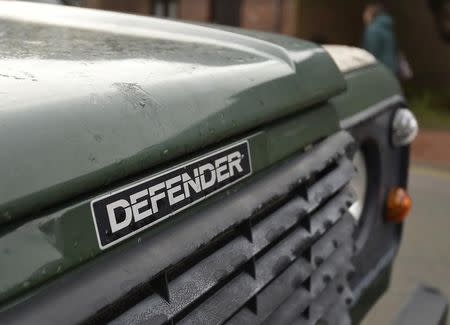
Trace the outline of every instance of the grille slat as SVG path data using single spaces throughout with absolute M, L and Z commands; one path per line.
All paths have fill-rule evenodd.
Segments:
M 225 320 L 235 312 L 253 296 L 272 280 L 281 273 L 293 262 L 298 258 L 292 248 L 307 243 L 311 236 L 305 230 L 300 228 L 278 244 L 256 261 L 256 279 L 252 279 L 248 274 L 241 274 L 216 293 L 213 297 L 205 302 L 196 310 L 190 313 L 185 322 L 195 324 L 199 323 L 208 324 L 215 323 L 220 315 L 220 320 Z M 304 267 L 309 269 L 310 263 L 305 263 Z M 299 269 L 296 274 L 301 274 Z
M 354 226 L 354 222 L 352 218 L 343 217 L 336 223 L 337 224 L 324 234 L 312 247 L 312 256 L 320 256 L 325 259 L 329 257 L 334 250 L 339 246 L 348 241 L 348 239 L 352 234 Z
M 300 318 L 300 320 L 307 321 L 306 324 L 313 324 L 322 319 L 325 319 L 330 309 L 337 304 L 346 304 L 347 297 L 342 293 L 338 292 L 337 287 L 340 284 L 345 282 L 345 272 L 339 274 L 314 298 L 310 302 L 309 310 L 309 315 L 308 319 L 304 319 Z M 305 323 L 300 322 L 300 324 L 305 324 Z
M 251 324 L 262 323 L 266 318 L 270 314 L 276 310 L 279 305 L 283 302 L 300 287 L 302 287 L 302 282 L 307 278 L 302 276 L 301 280 L 298 278 L 292 283 L 277 281 L 281 278 L 276 279 L 258 294 L 258 302 L 261 312 L 256 314 L 245 308 L 235 315 L 229 322 L 231 324 Z M 336 260 L 340 261 L 343 254 L 352 248 L 344 247 L 343 244 L 349 241 L 344 238 L 350 238 L 353 230 L 353 220 L 346 218 L 341 218 L 327 233 L 311 246 L 313 251 L 312 256 L 322 256 L 325 260 L 333 254 L 338 254 L 332 260 L 331 264 Z M 323 280 L 325 275 L 333 277 L 335 272 L 329 270 L 328 264 L 330 264 L 328 260 L 312 274 L 312 283 L 318 282 L 316 278 Z M 348 267 L 348 265 L 344 265 L 336 264 L 336 269 L 341 269 L 343 266 Z M 324 286 L 321 288 L 315 288 L 318 290 L 323 290 Z M 337 237 L 336 244 L 333 241 Z M 297 310 L 298 311 L 299 306 L 297 301 Z M 281 321 L 277 318 L 277 322 Z
M 220 323 L 224 321 L 243 306 L 250 298 L 261 290 L 274 276 L 278 276 L 276 286 L 285 283 L 291 284 L 296 281 L 300 281 L 305 278 L 311 272 L 309 263 L 303 259 L 298 259 L 280 274 L 272 271 L 277 270 L 277 262 L 287 263 L 287 260 L 274 255 L 264 259 L 256 268 L 263 270 L 258 273 L 255 280 L 247 275 L 243 275 L 238 277 L 235 282 L 221 291 L 206 303 L 201 305 L 201 309 L 197 310 L 190 314 L 188 318 L 183 320 L 181 323 L 192 324 L 205 324 Z
M 350 262 L 350 258 L 352 249 L 350 240 L 353 228 L 353 222 L 347 214 L 344 214 L 336 224 L 323 236 L 312 245 L 312 253 L 311 258 L 313 261 L 312 265 L 313 271 L 311 277 L 311 289 L 308 291 L 303 288 L 298 289 L 287 299 L 281 305 L 263 324 L 284 324 L 297 323 L 303 309 L 306 304 L 311 309 L 308 313 L 308 319 L 301 319 L 301 324 L 313 324 L 323 315 L 318 308 L 328 308 L 328 304 L 324 303 L 322 296 L 327 294 L 327 291 L 333 291 L 333 297 L 331 300 L 335 299 L 333 303 L 344 303 L 345 297 L 349 295 L 348 285 L 346 281 L 346 275 L 352 268 Z M 324 260 L 317 266 L 313 259 L 319 256 Z M 329 240 L 329 239 L 339 237 L 338 247 Z M 329 249 L 330 243 L 333 248 Z M 298 302 L 302 299 L 302 303 Z
M 322 178 L 320 182 L 317 182 L 311 186 L 311 187 L 308 191 L 308 200 L 312 205 L 317 205 L 327 198 L 334 194 L 338 190 L 345 185 L 355 172 L 355 168 L 350 160 L 345 158 L 340 160 L 339 164 L 336 169 L 333 170 Z
M 350 316 L 347 311 L 348 307 L 345 303 L 344 301 L 340 300 L 333 304 L 327 312 L 322 318 L 327 324 L 328 324 L 351 325 L 352 323 Z
M 322 291 L 326 289 L 329 284 L 336 278 L 339 273 L 346 273 L 350 271 L 352 267 L 349 264 L 350 258 L 352 254 L 352 248 L 347 246 L 348 245 L 343 245 L 334 251 L 328 259 L 324 261 L 321 265 L 317 267 L 316 271 L 312 274 L 311 281 L 312 285 L 311 289 L 313 296 L 319 295 Z
M 257 207 L 247 218 L 229 228 L 219 242 L 212 241 L 203 248 L 208 254 L 187 256 L 180 265 L 161 270 L 159 274 L 169 275 L 166 289 L 150 292 L 147 297 L 114 320 L 112 324 L 159 324 L 163 323 L 216 324 L 227 322 L 231 324 L 260 323 L 264 321 L 269 324 L 291 322 L 299 319 L 302 309 L 309 322 L 326 314 L 319 309 L 327 305 L 322 295 L 329 290 L 329 282 L 338 286 L 336 278 L 344 277 L 351 267 L 353 221 L 346 211 L 355 196 L 346 186 L 354 173 L 354 168 L 350 158 L 352 143 L 344 132 L 326 141 L 328 146 L 318 145 L 306 153 L 296 164 L 289 167 L 291 174 L 288 178 L 282 163 L 277 177 L 268 183 L 263 178 L 257 183 L 278 187 L 280 191 L 271 191 L 277 194 L 265 201 L 258 201 L 267 191 L 249 184 L 249 189 L 255 189 L 253 197 L 247 190 L 245 198 L 248 205 Z M 227 211 L 232 215 L 238 211 L 235 204 Z
M 261 291 L 257 294 L 257 313 L 249 309 L 244 307 L 227 321 L 226 324 L 255 324 L 263 322 L 272 312 L 278 308 L 280 304 L 285 300 L 297 289 L 302 286 L 302 284 L 310 274 L 310 270 L 306 273 L 299 273 L 294 264 L 299 263 L 306 263 L 308 262 L 299 258 L 296 262 L 275 279 Z
M 269 325 L 290 324 L 296 321 L 304 310 L 306 308 L 309 306 L 311 298 L 310 292 L 304 288 L 299 288 L 293 292 L 289 298 L 282 302 L 282 303 L 262 324 Z
M 235 283 L 231 283 L 222 289 L 214 296 L 189 315 L 185 322 L 195 324 L 200 323 L 207 324 L 223 322 L 234 310 L 241 306 L 279 274 L 291 263 L 297 259 L 300 253 L 309 247 L 314 237 L 309 232 L 302 228 L 299 228 L 287 237 L 256 261 L 256 279 L 251 279 L 246 275 L 242 276 L 242 280 Z M 322 266 L 327 267 L 324 272 L 328 272 L 333 275 L 333 268 L 340 269 L 348 266 L 348 258 L 351 254 L 352 247 L 342 246 L 335 251 L 330 258 L 331 262 L 328 262 Z M 310 218 L 313 220 L 320 219 L 325 215 L 329 218 L 331 207 L 336 208 L 335 201 L 330 201 L 325 208 L 320 210 Z M 313 283 L 317 282 L 315 276 L 322 276 L 321 273 L 315 272 L 312 278 Z M 341 223 L 345 223 L 347 219 L 341 219 L 334 227 L 338 228 Z M 337 209 L 338 213 L 342 209 Z
M 157 316 L 163 314 L 169 318 L 174 316 L 215 285 L 223 278 L 230 274 L 251 257 L 257 254 L 274 240 L 284 232 L 290 229 L 301 221 L 302 216 L 305 217 L 305 212 L 311 208 L 302 198 L 298 196 L 253 227 L 253 243 L 243 236 L 237 238 L 200 262 L 179 277 L 169 283 L 170 304 L 159 295 L 153 295 L 129 311 L 134 315 L 133 320 L 137 321 L 143 319 L 150 320 L 161 319 Z M 337 220 L 342 209 L 351 197 L 350 192 L 342 192 L 328 202 L 316 213 L 311 218 L 313 224 L 317 224 L 316 232 L 320 234 L 325 232 L 325 220 Z M 292 258 L 301 255 L 311 238 L 308 232 L 301 228 L 293 235 L 297 235 L 291 243 L 287 244 L 293 252 Z M 120 323 L 123 319 L 118 319 L 116 323 Z

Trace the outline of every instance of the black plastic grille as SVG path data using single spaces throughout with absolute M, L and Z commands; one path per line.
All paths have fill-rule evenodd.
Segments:
M 351 257 L 353 253 L 352 235 L 354 226 L 353 221 L 347 210 L 354 198 L 347 185 L 355 170 L 350 160 L 354 149 L 353 141 L 347 133 L 341 132 L 304 153 L 299 158 L 276 168 L 292 169 L 295 174 L 287 178 L 285 169 L 280 177 L 276 172 L 267 177 L 279 177 L 268 183 L 276 186 L 280 182 L 286 182 L 275 195 L 258 203 L 253 213 L 228 229 L 190 256 L 185 257 L 182 262 L 166 268 L 153 277 L 147 287 L 152 289 L 146 297 L 113 320 L 111 324 L 158 324 L 171 323 L 194 324 L 255 324 L 259 323 L 278 324 L 297 322 L 314 324 L 323 319 L 332 324 L 344 324 L 349 321 L 346 312 L 353 298 L 347 282 L 352 272 Z M 256 192 L 251 198 L 252 204 L 261 196 Z M 295 165 L 302 164 L 301 168 Z

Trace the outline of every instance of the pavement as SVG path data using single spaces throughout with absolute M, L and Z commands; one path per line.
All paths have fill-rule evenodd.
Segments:
M 362 325 L 373 325 L 390 324 L 416 286 L 420 283 L 430 285 L 437 288 L 450 299 L 450 169 L 439 169 L 415 165 L 410 170 L 409 192 L 413 199 L 413 211 L 406 221 L 403 234 L 403 239 L 400 250 L 394 265 L 394 269 L 390 287 L 386 294 L 382 297 L 362 322 Z
M 450 166 L 450 145 L 450 132 L 437 130 L 421 130 L 418 136 L 412 145 L 412 152 L 411 150 L 412 159 L 417 163 L 423 163 L 430 165 L 441 167 L 446 167 Z

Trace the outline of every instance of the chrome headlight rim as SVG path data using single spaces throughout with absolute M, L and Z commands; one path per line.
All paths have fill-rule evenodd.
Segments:
M 417 120 L 415 116 L 411 110 L 405 107 L 401 107 L 396 110 L 393 116 L 391 124 L 391 142 L 394 147 L 398 147 L 410 145 L 414 140 L 417 136 L 419 131 L 419 125 Z
M 357 225 L 361 224 L 361 219 L 365 205 L 366 197 L 367 196 L 368 178 L 367 161 L 364 153 L 361 149 L 357 149 L 353 157 L 353 162 L 355 169 L 355 174 L 353 178 L 350 183 L 350 185 L 357 198 L 355 202 L 350 206 L 349 211 Z
M 364 141 L 359 143 L 357 151 L 361 152 L 364 158 L 365 164 L 365 169 L 367 180 L 365 192 L 365 196 L 361 203 L 361 213 L 355 227 L 354 235 L 356 251 L 361 250 L 370 236 L 371 231 L 376 220 L 377 213 L 379 202 L 379 190 L 381 186 L 381 181 L 382 177 L 381 172 L 381 162 L 380 149 L 375 139 L 367 138 Z M 370 211 L 374 209 L 377 211 Z

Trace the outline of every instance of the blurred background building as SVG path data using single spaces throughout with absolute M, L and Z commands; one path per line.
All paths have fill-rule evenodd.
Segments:
M 88 7 L 102 9 L 121 11 L 201 22 L 208 22 L 286 34 L 315 41 L 319 43 L 332 43 L 359 46 L 361 42 L 363 27 L 361 16 L 364 8 L 369 1 L 355 0 L 229 0 L 84 0 L 83 5 Z M 399 46 L 410 62 L 414 73 L 414 78 L 410 81 L 411 87 L 446 89 L 450 83 L 450 45 L 442 39 L 437 31 L 434 18 L 427 1 L 423 0 L 398 0 L 384 2 L 394 18 Z

